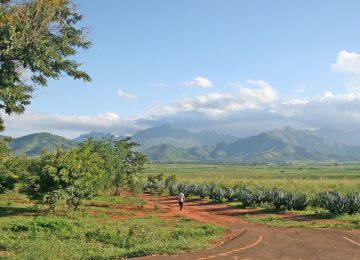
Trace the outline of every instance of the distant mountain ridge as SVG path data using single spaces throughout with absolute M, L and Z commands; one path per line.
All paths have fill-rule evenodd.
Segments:
M 213 131 L 204 131 L 197 133 L 193 133 L 184 129 L 176 129 L 168 125 L 158 126 L 137 132 L 133 136 L 133 140 L 141 144 L 140 148 L 152 161 L 165 162 L 206 162 L 237 163 L 260 162 L 267 163 L 297 161 L 356 161 L 360 160 L 360 146 L 352 146 L 331 141 L 327 138 L 323 138 L 313 131 L 307 130 L 300 130 L 290 127 L 286 127 L 265 132 L 247 138 L 239 139 L 232 136 L 219 134 Z M 111 134 L 93 132 L 71 140 L 68 140 L 62 137 L 46 133 L 33 134 L 15 139 L 10 143 L 15 155 L 24 155 L 35 156 L 39 154 L 42 149 L 53 150 L 60 146 L 66 149 L 74 146 L 90 137 L 96 139 L 110 138 L 117 139 L 121 139 L 125 136 L 115 137 Z
M 122 139 L 126 137 L 122 136 L 117 137 L 110 133 L 93 132 L 89 132 L 91 133 L 81 135 L 78 137 L 70 140 L 78 143 L 86 141 L 88 138 L 92 138 L 96 140 L 107 139 L 113 138 L 114 139 Z
M 238 139 L 234 136 L 219 134 L 214 131 L 205 131 L 194 133 L 184 129 L 176 129 L 169 125 L 162 125 L 162 126 L 146 129 L 138 132 L 133 135 L 133 140 L 140 143 L 142 150 L 146 150 L 152 147 L 164 144 L 170 144 L 178 148 L 187 149 L 197 146 L 200 146 L 210 144 L 215 144 L 221 142 L 232 142 Z
M 313 131 L 314 134 L 320 137 L 340 143 L 350 145 L 360 145 L 360 129 L 353 130 L 348 132 L 341 131 L 330 127 L 324 127 Z
M 273 130 L 229 143 L 221 142 L 215 145 L 210 145 L 193 147 L 187 150 L 178 148 L 169 144 L 166 147 L 166 151 L 172 151 L 165 154 L 164 147 L 158 146 L 153 147 L 145 151 L 149 158 L 155 161 L 166 162 L 164 161 L 178 162 L 180 159 L 185 162 L 191 161 L 195 162 L 199 161 L 210 162 L 229 162 L 233 163 L 248 162 L 263 162 L 267 163 L 276 162 L 301 161 L 355 161 L 360 159 L 360 146 L 352 146 L 339 144 L 319 137 L 315 135 L 310 131 L 304 130 L 299 130 L 289 127 L 282 129 Z M 177 154 L 172 158 L 171 154 Z
M 41 150 L 47 150 L 51 151 L 55 150 L 59 147 L 66 149 L 73 147 L 77 144 L 63 137 L 47 133 L 41 132 L 43 133 L 38 133 L 32 134 L 18 138 L 16 138 L 11 141 L 10 146 L 12 148 L 14 155 L 20 155 L 35 156 L 40 154 Z

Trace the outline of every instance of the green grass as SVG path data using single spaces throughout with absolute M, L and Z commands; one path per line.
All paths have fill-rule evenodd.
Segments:
M 32 206 L 23 196 L 15 193 L 0 195 L 0 256 L 9 259 L 119 259 L 117 258 L 158 254 L 171 254 L 179 252 L 206 248 L 210 242 L 221 238 L 224 232 L 223 228 L 217 226 L 200 224 L 189 219 L 180 217 L 164 220 L 153 214 L 142 217 L 136 217 L 133 211 L 124 209 L 112 208 L 113 205 L 136 206 L 144 205 L 145 201 L 132 197 L 123 196 L 115 197 L 103 195 L 87 202 L 87 206 L 83 206 L 81 211 L 77 212 L 67 211 L 64 205 L 59 206 L 55 215 L 46 215 L 43 210 Z M 112 215 L 130 217 L 122 220 L 111 220 Z
M 349 216 L 345 215 L 332 218 L 331 221 L 325 221 L 329 219 L 318 216 L 314 216 L 314 219 L 308 220 L 296 220 L 283 217 L 279 215 L 272 214 L 264 216 L 258 216 L 246 215 L 240 218 L 253 223 L 262 224 L 279 227 L 293 227 L 316 228 L 324 228 L 347 229 L 360 229 L 360 215 L 354 216 Z
M 149 164 L 146 169 L 145 175 L 163 173 L 167 175 L 175 174 L 180 182 L 195 183 L 193 184 L 214 183 L 229 186 L 235 185 L 246 186 L 250 188 L 265 188 L 267 189 L 275 187 L 286 191 L 308 193 L 312 194 L 325 191 L 337 191 L 345 193 L 350 193 L 360 191 L 360 165 L 308 165 L 286 166 L 248 166 L 226 165 L 176 164 Z

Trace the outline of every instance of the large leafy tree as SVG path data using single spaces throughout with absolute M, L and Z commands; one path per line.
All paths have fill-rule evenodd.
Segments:
M 132 141 L 130 137 L 120 140 L 111 140 L 113 139 L 106 140 L 90 141 L 94 143 L 94 151 L 98 153 L 103 159 L 105 163 L 104 165 L 106 174 L 106 184 L 107 188 L 111 187 L 115 188 L 115 194 L 120 194 L 120 187 L 127 185 L 137 177 L 139 177 L 139 174 L 144 170 L 147 159 L 145 155 L 141 152 L 137 151 L 138 143 Z
M 64 74 L 66 74 L 75 79 L 91 80 L 90 76 L 79 68 L 81 64 L 74 60 L 73 56 L 77 54 L 80 49 L 88 49 L 91 44 L 87 37 L 87 29 L 82 27 L 78 28 L 75 25 L 83 18 L 77 11 L 75 3 L 71 0 L 0 0 L 0 110 L 8 114 L 15 113 L 24 113 L 26 105 L 30 104 L 32 93 L 36 86 L 46 86 L 49 78 L 57 79 Z M 3 121 L 0 116 L 0 130 L 4 128 Z
M 43 152 L 39 158 L 32 161 L 32 165 L 29 168 L 29 174 L 25 179 L 23 192 L 27 194 L 31 199 L 48 205 L 50 210 L 55 210 L 56 203 L 60 200 L 65 199 L 70 208 L 77 209 L 80 205 L 82 200 L 90 198 L 103 188 L 105 172 L 104 169 L 104 161 L 97 153 L 93 151 L 93 143 L 90 141 L 79 146 L 66 151 L 60 149 L 55 153 L 49 153 Z

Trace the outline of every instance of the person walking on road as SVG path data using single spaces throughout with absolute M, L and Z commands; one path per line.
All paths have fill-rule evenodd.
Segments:
M 181 192 L 178 197 L 179 204 L 180 210 L 181 211 L 183 207 L 185 199 L 185 196 L 183 192 Z

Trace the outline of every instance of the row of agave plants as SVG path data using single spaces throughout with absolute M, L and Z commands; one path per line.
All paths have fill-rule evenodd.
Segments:
M 355 214 L 360 212 L 360 193 L 347 194 L 343 194 L 336 192 L 325 192 L 310 196 L 306 194 L 287 192 L 282 191 L 278 189 L 262 190 L 251 190 L 244 187 L 239 188 L 225 187 L 212 184 L 204 185 L 200 185 L 180 183 L 173 183 L 167 187 L 169 193 L 174 195 L 182 192 L 187 196 L 194 196 L 199 197 L 202 199 L 208 198 L 214 201 L 222 202 L 220 201 L 239 202 L 244 207 L 254 207 L 266 204 L 276 208 L 276 209 L 303 210 L 310 206 L 325 209 L 334 214 L 342 214 L 346 213 L 351 214 Z

